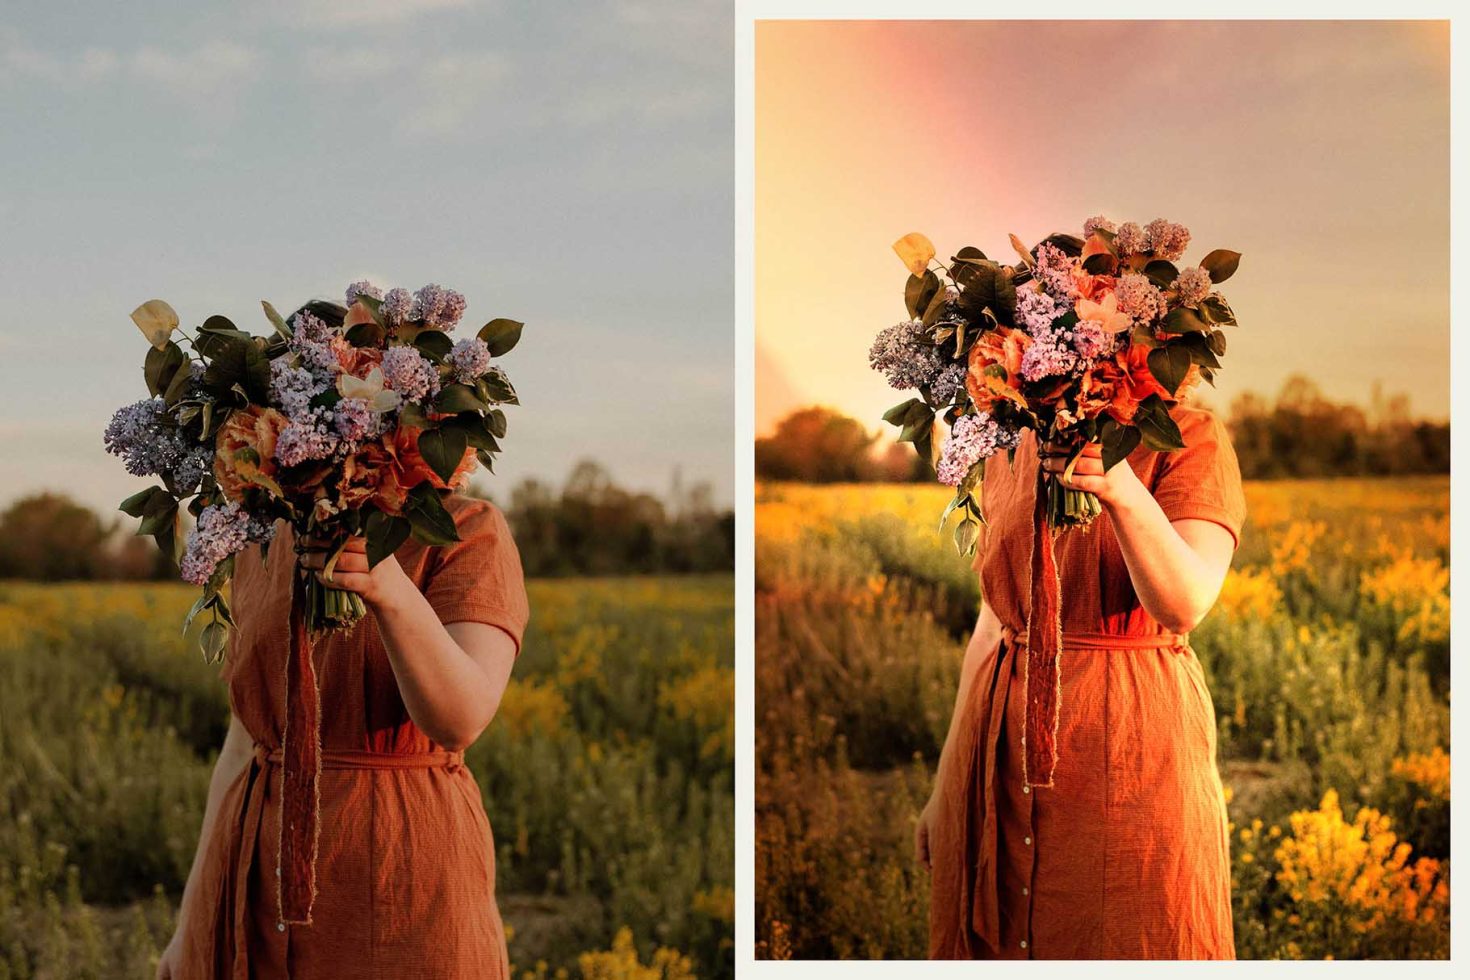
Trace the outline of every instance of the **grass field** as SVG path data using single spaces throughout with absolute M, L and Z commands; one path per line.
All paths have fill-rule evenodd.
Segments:
M 1449 485 L 1447 477 L 1248 483 L 1249 523 L 1217 607 L 1190 636 L 1209 676 L 1219 726 L 1220 766 L 1230 799 L 1233 895 L 1237 951 L 1241 958 L 1447 957 L 1449 949 Z M 964 647 L 979 600 L 977 579 L 934 527 L 950 493 L 943 486 L 767 484 L 757 489 L 757 895 L 757 955 L 769 957 L 921 958 L 927 948 L 927 877 L 912 860 L 912 834 L 949 721 Z
M 733 579 L 727 576 L 539 581 L 530 584 L 533 615 L 523 653 L 497 719 L 468 753 L 497 839 L 500 900 L 516 975 L 663 979 L 733 976 Z M 181 585 L 38 585 L 0 582 L 0 978 L 147 978 L 173 927 L 174 910 L 194 852 L 211 765 L 229 721 L 225 689 L 178 628 L 197 590 Z

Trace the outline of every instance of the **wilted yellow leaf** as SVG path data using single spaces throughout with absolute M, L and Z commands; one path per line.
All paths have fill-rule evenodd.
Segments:
M 153 299 L 144 303 L 132 312 L 131 318 L 152 346 L 161 350 L 168 344 L 172 331 L 178 327 L 180 321 L 178 315 L 168 303 L 159 299 Z
M 936 256 L 936 249 L 927 237 L 920 233 L 910 233 L 899 239 L 892 247 L 913 275 L 922 277 L 929 263 Z
M 1021 240 L 1015 234 L 1010 234 L 1009 239 L 1012 246 L 1022 260 L 1026 267 L 1030 268 L 1035 265 L 1035 261 L 1029 251 Z

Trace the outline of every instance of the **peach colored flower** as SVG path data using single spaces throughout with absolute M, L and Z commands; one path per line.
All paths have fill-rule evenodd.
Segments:
M 1081 298 L 1092 300 L 1098 300 L 1107 294 L 1113 291 L 1117 283 L 1117 278 L 1112 275 L 1092 275 L 1083 271 L 1080 264 L 1073 266 L 1072 275 L 1077 295 Z
M 382 442 L 365 444 L 355 453 L 345 459 L 338 485 L 341 507 L 345 509 L 358 508 L 369 502 L 392 516 L 401 514 L 409 490 L 404 485 L 398 459 Z
M 278 437 L 288 423 L 287 418 L 275 409 L 252 405 L 234 411 L 217 433 L 214 472 L 216 481 L 227 498 L 238 502 L 251 487 L 263 487 L 279 498 L 285 496 L 275 477 L 278 467 L 273 455 Z
M 383 350 L 373 347 L 355 347 L 350 344 L 346 344 L 333 348 L 340 366 L 345 374 L 358 378 L 366 378 L 373 368 L 377 367 L 382 363 Z
M 1002 326 L 982 333 L 970 349 L 966 378 L 966 388 L 978 407 L 987 408 L 1000 400 L 1010 400 L 1025 408 L 1026 401 L 1019 391 L 1022 357 L 1032 338 L 1024 331 Z M 999 377 L 988 369 L 998 365 L 1004 372 L 1004 377 Z
M 401 483 L 405 490 L 410 490 L 426 481 L 437 489 L 460 489 L 467 483 L 469 474 L 475 470 L 477 462 L 474 448 L 469 446 L 448 483 L 442 480 L 429 466 L 419 451 L 417 443 L 421 430 L 401 425 L 389 437 L 388 449 L 396 458 L 401 476 Z
M 1103 331 L 1114 335 L 1132 328 L 1132 318 L 1119 310 L 1116 293 L 1109 291 L 1103 297 L 1100 302 L 1090 299 L 1079 297 L 1074 307 L 1079 321 L 1092 322 Z

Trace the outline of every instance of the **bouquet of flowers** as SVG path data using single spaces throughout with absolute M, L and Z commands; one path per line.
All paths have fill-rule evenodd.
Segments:
M 211 619 L 199 635 L 206 659 L 219 660 L 233 621 L 225 592 L 237 553 L 253 542 L 267 550 L 281 519 L 292 525 L 299 551 L 308 536 L 328 543 L 327 577 L 350 536 L 364 536 L 369 565 L 376 565 L 412 536 L 429 546 L 458 541 L 456 526 L 440 495 L 463 485 L 479 460 L 490 468 L 507 424 L 501 405 L 518 403 L 514 387 L 493 360 L 513 349 L 524 324 L 494 318 L 475 335 L 454 341 L 449 337 L 465 310 L 464 296 L 436 285 L 384 292 L 366 281 L 347 287 L 344 304 L 309 302 L 288 319 L 262 303 L 274 334 L 254 337 L 221 315 L 210 316 L 190 335 L 168 303 L 150 299 L 131 314 L 150 344 L 142 370 L 150 397 L 116 411 L 104 433 L 104 444 L 135 476 L 155 476 L 162 482 L 124 500 L 120 510 L 141 520 L 138 534 L 150 534 L 202 593 L 185 620 L 185 628 L 206 611 Z M 315 850 L 319 699 L 310 647 L 312 636 L 354 627 L 367 613 L 358 595 L 325 586 L 298 564 L 293 583 L 284 752 L 282 921 L 309 922 Z M 182 508 L 197 520 L 185 539 L 180 536 Z
M 1191 238 L 1186 227 L 1164 220 L 1116 225 L 1101 216 L 1085 221 L 1081 236 L 1054 233 L 1029 250 L 1014 234 L 1009 240 L 1020 262 L 1002 265 L 972 246 L 957 251 L 948 266 L 935 261 L 936 249 L 923 234 L 907 234 L 893 246 L 910 271 L 904 292 L 909 319 L 881 332 L 870 350 L 870 364 L 895 387 L 919 392 L 884 415 L 936 468 L 938 479 L 957 491 L 940 520 L 941 530 L 957 512 L 954 540 L 961 554 L 973 554 L 983 519 L 980 496 L 986 460 L 1004 448 L 1012 459 L 1023 429 L 1033 429 L 1038 443 L 1059 447 L 1068 457 L 1061 479 L 1039 466 L 1031 533 L 1031 583 L 1026 636 L 1027 734 L 1023 777 L 1029 786 L 1053 785 L 1060 691 L 1061 603 L 1054 537 L 1063 528 L 1089 525 L 1102 511 L 1096 495 L 1064 486 L 1083 453 L 1096 453 L 1106 472 L 1142 444 L 1156 451 L 1178 450 L 1185 444 L 1168 408 L 1203 380 L 1212 382 L 1226 348 L 1224 327 L 1237 324 L 1229 303 L 1214 287 L 1235 273 L 1241 255 L 1224 249 L 1210 252 L 1195 266 L 1177 266 Z M 949 423 L 948 439 L 936 446 L 937 422 Z
M 904 294 L 910 318 L 881 332 L 870 350 L 870 364 L 895 387 L 919 392 L 883 416 L 935 466 L 940 481 L 957 489 L 940 525 L 959 513 L 954 539 L 961 553 L 972 553 L 982 519 L 979 494 L 986 458 L 1005 448 L 1012 456 L 1023 428 L 1069 451 L 1067 474 L 1088 446 L 1097 447 L 1107 470 L 1141 444 L 1162 452 L 1184 447 L 1168 408 L 1204 379 L 1212 384 L 1227 342 L 1222 327 L 1237 323 L 1231 307 L 1214 286 L 1234 274 L 1241 255 L 1230 250 L 1213 250 L 1196 266 L 1177 266 L 1191 238 L 1187 228 L 1160 218 L 1143 226 L 1095 217 L 1085 222 L 1082 235 L 1052 234 L 1030 250 L 1012 234 L 1009 240 L 1021 261 L 1005 266 L 970 246 L 957 251 L 948 267 L 935 260 L 936 249 L 924 235 L 910 233 L 893 246 L 910 271 Z M 1086 525 L 1101 512 L 1095 496 L 1044 478 L 1047 521 L 1054 527 Z M 935 444 L 936 423 L 941 417 L 951 428 L 941 448 Z

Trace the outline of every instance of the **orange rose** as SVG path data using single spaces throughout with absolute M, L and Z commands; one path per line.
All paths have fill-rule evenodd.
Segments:
M 1025 398 L 1019 392 L 1022 355 L 1032 339 L 1024 331 L 1003 326 L 982 333 L 970 350 L 966 378 L 966 388 L 977 405 L 984 409 L 1001 400 L 1010 400 L 1026 408 Z M 997 376 L 988 369 L 998 365 L 1004 372 L 1004 378 Z
M 365 378 L 373 368 L 381 365 L 383 354 L 381 349 L 370 347 L 356 347 L 344 342 L 339 345 L 334 344 L 334 351 L 338 362 L 344 372 L 354 377 Z
M 418 439 L 422 430 L 406 426 L 399 426 L 392 435 L 389 450 L 396 458 L 404 489 L 409 490 L 426 481 L 438 489 L 461 489 L 476 466 L 475 449 L 469 446 L 447 485 L 430 467 L 418 449 Z
M 278 437 L 288 423 L 287 417 L 274 409 L 252 405 L 232 412 L 217 434 L 214 473 L 215 479 L 224 494 L 231 500 L 239 501 L 250 487 L 263 487 L 277 497 L 285 496 L 274 477 L 278 468 L 273 456 Z
M 1073 267 L 1072 275 L 1079 298 L 1094 301 L 1101 301 L 1105 295 L 1113 291 L 1117 283 L 1117 277 L 1110 275 L 1091 275 L 1082 271 L 1080 264 Z

